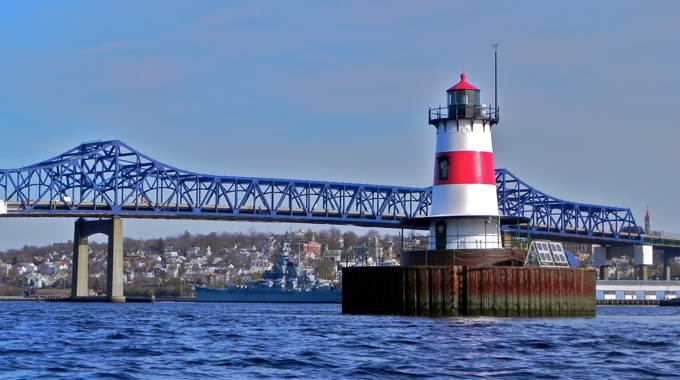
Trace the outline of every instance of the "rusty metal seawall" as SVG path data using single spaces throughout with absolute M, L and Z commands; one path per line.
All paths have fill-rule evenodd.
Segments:
M 355 267 L 343 269 L 343 289 L 342 312 L 347 314 L 401 315 L 418 316 L 483 316 L 506 317 L 586 317 L 595 316 L 595 300 L 596 270 L 571 268 L 505 267 L 417 266 L 397 267 Z

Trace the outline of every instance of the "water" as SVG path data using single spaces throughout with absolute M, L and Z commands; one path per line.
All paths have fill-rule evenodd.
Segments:
M 636 307 L 598 307 L 596 318 L 579 319 L 423 318 L 391 316 L 342 316 L 340 305 L 158 303 L 154 304 L 84 304 L 21 302 L 1 302 L 0 307 L 0 379 L 88 379 L 99 378 L 122 379 L 169 379 L 225 378 L 232 379 L 302 378 L 323 379 L 447 378 L 603 378 L 632 379 L 676 376 L 680 371 L 680 358 L 677 353 L 680 330 L 680 308 Z

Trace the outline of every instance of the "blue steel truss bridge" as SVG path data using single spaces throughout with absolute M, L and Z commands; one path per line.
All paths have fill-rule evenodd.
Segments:
M 403 220 L 427 216 L 431 200 L 431 187 L 421 188 L 346 183 L 208 175 L 175 168 L 147 156 L 120 141 L 99 141 L 85 143 L 48 160 L 21 168 L 0 170 L 0 200 L 4 201 L 6 212 L 1 217 L 52 217 L 192 219 L 271 222 L 316 223 L 370 227 L 403 228 Z M 640 244 L 644 241 L 630 209 L 568 202 L 547 195 L 529 186 L 505 169 L 496 169 L 499 208 L 502 215 L 528 218 L 529 224 L 502 227 L 508 232 L 563 240 L 613 244 Z

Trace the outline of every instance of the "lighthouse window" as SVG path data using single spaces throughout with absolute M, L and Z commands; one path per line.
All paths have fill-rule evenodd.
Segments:
M 465 91 L 458 91 L 460 92 L 456 92 L 455 95 L 456 98 L 454 103 L 460 105 L 467 104 L 467 97 Z
M 451 157 L 445 156 L 438 158 L 439 174 L 439 179 L 441 180 L 445 180 L 449 178 L 450 158 Z

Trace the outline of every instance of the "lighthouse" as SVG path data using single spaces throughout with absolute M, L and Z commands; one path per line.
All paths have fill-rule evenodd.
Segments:
M 402 252 L 401 265 L 459 265 L 472 267 L 483 265 L 511 265 L 521 259 L 514 251 L 503 247 L 501 225 L 527 223 L 529 218 L 501 215 L 499 210 L 493 154 L 492 129 L 499 121 L 498 107 L 481 103 L 480 89 L 469 83 L 466 75 L 462 72 L 459 82 L 446 90 L 446 105 L 429 109 L 429 124 L 435 127 L 436 136 L 431 204 L 428 216 L 411 218 L 401 223 L 405 226 L 415 229 L 429 229 L 428 241 L 423 245 L 415 241 Z
M 429 109 L 429 124 L 435 127 L 436 138 L 431 202 L 427 216 L 415 216 L 401 221 L 403 227 L 412 229 L 409 237 L 402 232 L 401 266 L 347 267 L 343 269 L 342 312 L 348 314 L 416 315 L 438 316 L 595 316 L 595 271 L 586 268 L 550 267 L 525 267 L 527 252 L 514 247 L 504 248 L 502 244 L 501 225 L 525 225 L 531 221 L 526 217 L 501 214 L 497 195 L 491 130 L 498 122 L 497 99 L 493 107 L 481 103 L 479 89 L 469 83 L 464 72 L 458 82 L 446 91 L 447 105 Z M 428 239 L 414 230 L 429 230 Z
M 500 229 L 500 223 L 493 157 L 492 136 L 492 128 L 498 121 L 498 109 L 480 103 L 480 90 L 468 82 L 464 72 L 460 77 L 460 82 L 446 90 L 447 103 L 445 107 L 430 108 L 428 122 L 436 128 L 436 141 L 431 211 L 429 216 L 430 224 L 430 236 L 429 249 L 495 249 L 502 248 Z

